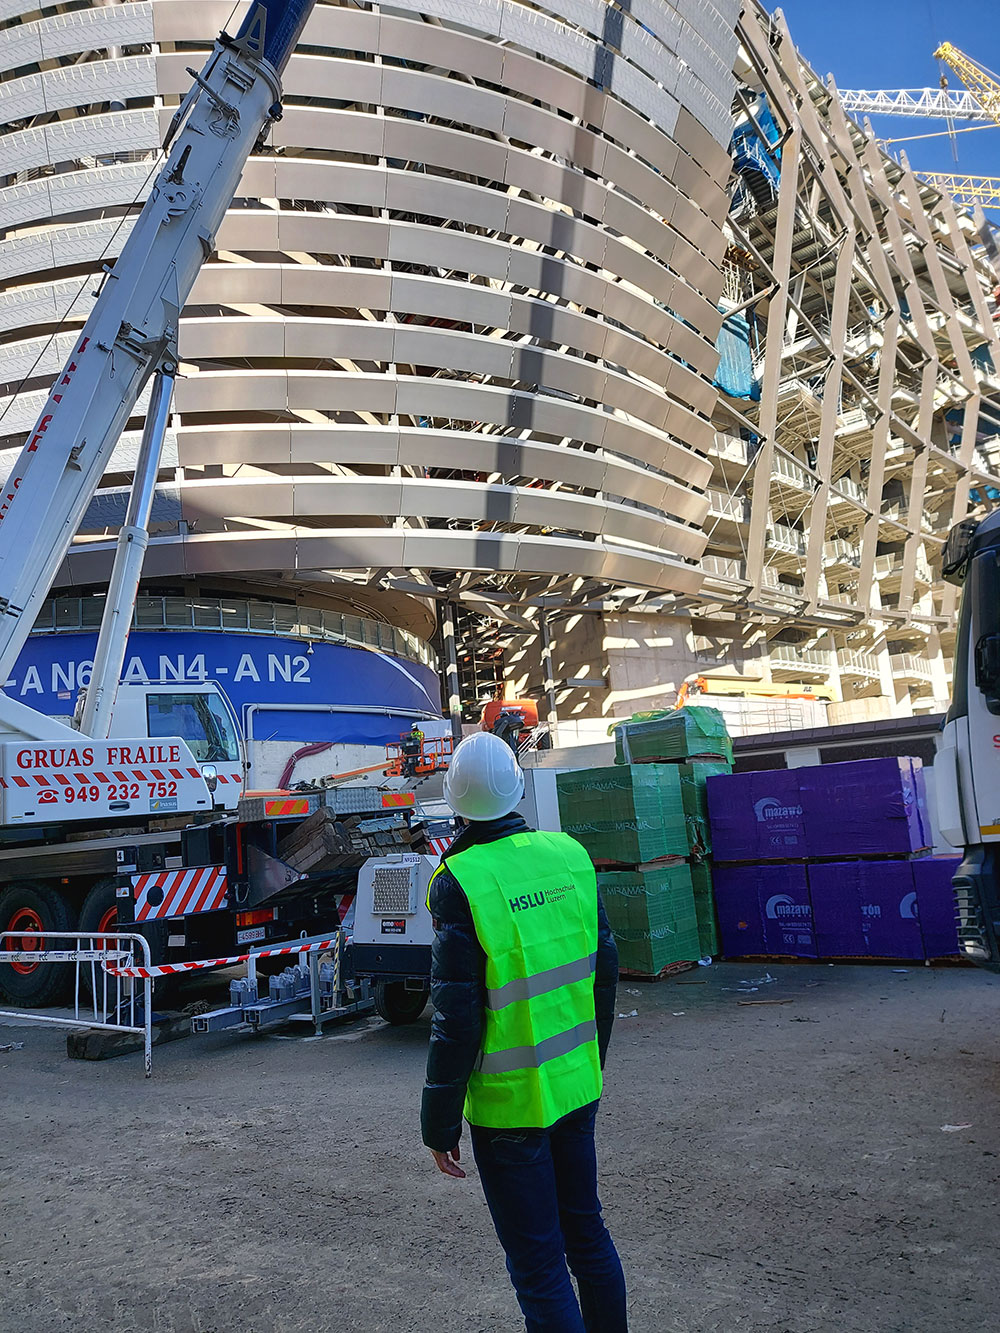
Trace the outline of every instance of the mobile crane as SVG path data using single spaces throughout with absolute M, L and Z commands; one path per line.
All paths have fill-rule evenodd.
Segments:
M 236 846 L 224 816 L 238 808 L 247 765 L 238 720 L 217 685 L 119 684 L 148 534 L 147 530 L 178 360 L 179 316 L 236 192 L 246 160 L 281 110 L 281 77 L 316 0 L 258 0 L 235 37 L 222 33 L 168 127 L 164 162 L 118 261 L 105 267 L 96 302 L 0 495 L 0 682 L 8 679 L 126 425 L 150 380 L 151 394 L 127 515 L 121 529 L 89 686 L 80 698 L 72 727 L 0 693 L 0 930 L 109 930 L 115 919 L 159 921 L 168 906 L 215 914 L 232 896 L 225 856 Z M 17 1002 L 45 1003 L 62 984 L 58 969 L 19 964 L 0 966 L 0 989 Z M 186 844 L 203 823 L 201 851 L 218 855 L 217 865 L 192 863 Z M 145 876 L 164 871 L 140 906 L 126 875 Z
M 965 853 L 953 879 L 957 911 L 959 948 L 970 959 L 994 971 L 1000 971 L 1000 511 L 980 521 L 965 519 L 952 529 L 943 551 L 942 570 L 946 579 L 963 587 L 954 666 L 953 694 L 934 768 L 939 823 L 946 841 Z

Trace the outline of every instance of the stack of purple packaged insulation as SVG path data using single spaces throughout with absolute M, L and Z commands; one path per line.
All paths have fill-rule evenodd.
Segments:
M 778 955 L 811 958 L 859 957 L 913 959 L 948 957 L 958 953 L 951 879 L 959 858 L 928 856 L 932 840 L 920 760 L 894 757 L 793 769 L 770 770 L 709 778 L 707 792 L 714 859 L 713 879 L 722 953 L 729 956 Z

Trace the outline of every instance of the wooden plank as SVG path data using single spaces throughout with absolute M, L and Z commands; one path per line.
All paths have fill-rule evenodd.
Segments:
M 71 1031 L 67 1035 L 67 1055 L 69 1059 L 96 1061 L 111 1059 L 119 1056 L 142 1052 L 144 1045 L 142 1035 L 126 1032 L 115 1032 L 103 1029 L 84 1029 Z M 167 1015 L 152 1026 L 152 1045 L 157 1045 L 182 1039 L 191 1035 L 191 1016 L 179 1013 Z

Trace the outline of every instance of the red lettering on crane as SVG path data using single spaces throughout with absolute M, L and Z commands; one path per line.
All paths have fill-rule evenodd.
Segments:
M 47 430 L 50 423 L 53 418 L 53 414 L 49 413 L 42 417 L 38 424 L 38 428 L 28 446 L 28 453 L 37 451 L 38 443 L 42 438 Z

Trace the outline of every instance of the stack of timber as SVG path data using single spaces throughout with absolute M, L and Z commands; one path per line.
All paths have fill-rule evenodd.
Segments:
M 400 814 L 373 818 L 355 815 L 339 819 L 327 807 L 322 807 L 288 833 L 278 844 L 278 856 L 296 871 L 313 874 L 358 867 L 369 857 L 386 855 L 409 849 L 410 833 L 404 816 Z

